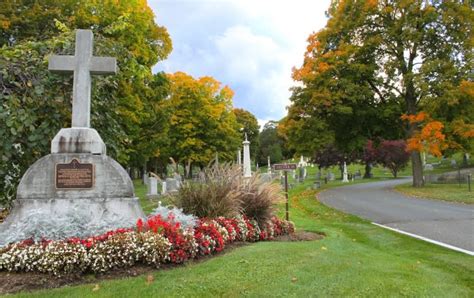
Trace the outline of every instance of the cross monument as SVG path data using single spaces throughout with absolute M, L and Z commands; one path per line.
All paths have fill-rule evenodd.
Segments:
M 48 69 L 53 72 L 60 73 L 73 73 L 74 77 L 73 84 L 73 94 L 72 123 L 71 127 L 79 127 L 90 128 L 91 88 L 91 75 L 98 75 L 115 74 L 117 71 L 116 59 L 112 57 L 99 57 L 93 56 L 93 34 L 91 30 L 76 30 L 75 56 L 66 55 L 62 56 L 54 55 L 50 56 Z

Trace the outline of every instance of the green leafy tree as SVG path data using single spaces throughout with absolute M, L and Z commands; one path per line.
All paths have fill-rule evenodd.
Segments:
M 250 142 L 250 150 L 251 158 L 255 159 L 259 146 L 259 132 L 260 127 L 256 118 L 253 114 L 246 110 L 238 108 L 235 108 L 233 111 L 236 117 L 239 126 L 240 136 L 240 146 L 242 146 L 242 142 L 245 138 L 244 134 L 247 133 L 248 139 Z
M 257 158 L 258 163 L 263 165 L 267 164 L 269 156 L 272 164 L 280 162 L 283 158 L 283 140 L 278 136 L 277 127 L 279 122 L 273 121 L 268 121 L 264 126 L 262 131 L 259 136 L 259 148 Z
M 169 137 L 171 146 L 169 154 L 175 161 L 192 170 L 192 164 L 201 167 L 206 166 L 218 154 L 221 161 L 234 160 L 235 156 L 235 151 L 239 143 L 236 118 L 232 110 L 232 103 L 233 91 L 227 86 L 222 87 L 221 83 L 210 77 L 203 77 L 196 79 L 182 72 L 167 75 L 170 82 L 170 97 L 166 100 L 167 110 L 171 112 L 170 120 Z M 188 175 L 192 174 L 191 170 Z
M 446 86 L 459 86 L 462 80 L 467 77 L 472 68 L 472 31 L 473 13 L 470 4 L 464 1 L 423 1 L 419 0 L 397 1 L 377 1 L 333 0 L 328 11 L 329 20 L 325 28 L 309 37 L 309 43 L 303 66 L 294 72 L 294 78 L 303 83 L 303 88 L 296 88 L 293 97 L 302 102 L 295 114 L 302 118 L 311 117 L 311 113 L 321 107 L 328 107 L 326 116 L 318 112 L 319 117 L 325 124 L 334 112 L 364 121 L 386 115 L 388 119 L 382 118 L 382 125 L 375 125 L 371 122 L 367 122 L 365 127 L 372 131 L 364 134 L 367 139 L 379 136 L 396 140 L 396 133 L 377 132 L 375 128 L 402 126 L 399 120 L 393 121 L 393 115 L 398 113 L 417 114 L 421 108 L 441 99 Z M 421 186 L 423 182 L 420 153 L 414 150 L 411 155 L 414 186 Z M 350 137 L 346 140 L 347 146 L 363 145 L 365 140 L 356 138 L 362 134 L 345 134 Z M 378 117 L 352 117 L 357 114 L 352 104 L 340 104 L 348 101 L 368 109 L 357 109 L 363 116 L 365 111 Z M 406 126 L 406 138 L 412 137 L 418 130 L 418 124 L 411 123 Z M 342 121 L 349 130 L 356 126 L 348 126 L 352 122 Z M 342 133 L 336 132 L 334 138 L 340 137 Z M 335 140 L 339 148 L 343 143 Z M 333 122 L 329 127 L 335 127 Z

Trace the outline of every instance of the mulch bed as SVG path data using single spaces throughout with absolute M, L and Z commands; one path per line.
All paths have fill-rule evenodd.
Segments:
M 180 264 L 164 264 L 158 269 L 140 264 L 127 268 L 118 268 L 102 274 L 84 274 L 78 273 L 65 275 L 60 277 L 43 273 L 31 272 L 0 272 L 0 295 L 15 293 L 19 292 L 58 288 L 64 286 L 71 286 L 85 284 L 95 284 L 101 281 L 131 277 L 148 274 L 150 275 L 157 270 L 166 270 L 181 266 Z M 279 236 L 273 241 L 309 241 L 324 239 L 324 234 L 302 231 L 298 231 L 291 235 Z M 199 263 L 207 260 L 215 256 L 219 256 L 224 255 L 236 248 L 252 244 L 247 242 L 235 242 L 230 244 L 226 244 L 225 250 L 216 254 L 202 257 L 187 263 Z M 153 278 L 151 275 L 146 278 Z

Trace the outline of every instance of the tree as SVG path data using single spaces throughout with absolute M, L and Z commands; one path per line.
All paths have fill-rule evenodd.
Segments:
M 348 154 L 338 150 L 334 144 L 330 144 L 322 149 L 318 150 L 315 154 L 313 158 L 314 162 L 317 164 L 319 169 L 326 168 L 333 166 L 338 166 L 340 170 L 341 179 L 343 175 L 343 163 L 349 164 L 357 160 L 357 152 L 352 152 Z
M 377 162 L 383 166 L 389 169 L 395 178 L 396 178 L 399 171 L 406 167 L 410 158 L 410 153 L 408 153 L 406 146 L 406 142 L 403 140 L 383 140 L 377 149 Z
M 341 105 L 342 100 L 360 98 L 356 102 L 369 102 L 365 106 L 374 105 L 375 111 L 383 115 L 388 111 L 399 112 L 414 115 L 418 113 L 420 108 L 427 107 L 447 94 L 443 91 L 456 89 L 462 81 L 467 79 L 472 68 L 472 33 L 473 13 L 469 3 L 462 1 L 423 1 L 419 0 L 397 1 L 375 1 L 333 0 L 328 11 L 329 20 L 325 28 L 319 32 L 311 35 L 303 66 L 294 72 L 294 78 L 305 84 L 294 92 L 298 100 L 308 103 L 305 109 L 299 108 L 301 117 L 309 117 L 301 112 L 307 113 L 323 105 L 331 108 L 327 113 L 330 117 L 332 110 L 352 113 L 345 105 Z M 413 186 L 423 186 L 423 170 L 419 152 L 413 151 L 411 155 L 413 174 Z M 406 126 L 406 138 L 412 137 L 418 131 L 418 124 L 409 122 Z M 401 124 L 395 120 L 388 127 L 394 127 Z M 326 114 L 319 117 L 326 122 Z M 389 136 L 381 134 L 385 139 Z
M 250 142 L 250 146 L 251 158 L 256 159 L 256 155 L 258 151 L 259 145 L 259 139 L 260 127 L 256 118 L 253 114 L 246 110 L 235 107 L 233 111 L 236 117 L 237 122 L 239 126 L 240 133 L 240 137 L 241 143 L 245 138 L 245 132 L 247 135 L 248 139 Z
M 281 161 L 283 157 L 283 140 L 278 136 L 277 127 L 278 123 L 275 121 L 268 121 L 264 126 L 262 131 L 259 136 L 259 147 L 257 156 L 257 160 L 259 164 L 266 164 L 268 161 L 269 156 L 272 164 L 277 163 Z
M 362 156 L 362 161 L 364 161 L 365 165 L 365 169 L 364 178 L 370 178 L 372 177 L 371 170 L 372 166 L 376 164 L 378 160 L 378 152 L 372 140 L 368 140 Z
M 192 165 L 205 166 L 214 159 L 216 152 L 224 160 L 234 160 L 236 149 L 239 143 L 238 132 L 238 125 L 232 109 L 232 103 L 233 91 L 227 86 L 222 87 L 221 83 L 210 77 L 203 77 L 196 79 L 182 72 L 167 75 L 170 82 L 170 95 L 166 102 L 166 109 L 171 112 L 169 134 L 169 141 L 171 145 L 168 154 L 178 163 L 182 163 L 184 167 L 192 169 Z M 193 174 L 189 171 L 188 175 Z
M 74 32 L 70 28 L 90 28 L 95 32 L 94 54 L 98 56 L 117 56 L 119 71 L 116 76 L 94 77 L 92 96 L 92 126 L 98 130 L 107 145 L 108 153 L 124 165 L 138 164 L 151 152 L 156 153 L 155 143 L 150 142 L 147 146 L 142 143 L 144 125 L 156 123 L 156 131 L 165 131 L 166 119 L 162 119 L 157 105 L 163 100 L 162 94 L 167 85 L 163 80 L 151 74 L 151 67 L 171 52 L 171 41 L 165 28 L 155 24 L 153 13 L 144 1 L 47 1 L 8 1 L 3 2 L 0 17 L 0 85 L 2 89 L 0 111 L 0 136 L 3 140 L 0 155 L 0 202 L 8 204 L 14 195 L 17 183 L 23 173 L 32 162 L 49 152 L 49 142 L 60 128 L 70 126 L 71 110 L 72 76 L 62 76 L 51 74 L 47 69 L 47 56 L 51 54 L 70 55 L 74 53 Z

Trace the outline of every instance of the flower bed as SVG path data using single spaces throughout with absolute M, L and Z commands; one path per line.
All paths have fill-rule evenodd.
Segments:
M 13 271 L 32 271 L 50 273 L 57 275 L 75 272 L 105 272 L 113 268 L 130 267 L 137 263 L 147 264 L 158 267 L 162 264 L 169 263 L 179 264 L 191 259 L 222 251 L 228 243 L 236 241 L 245 241 L 252 242 L 264 240 L 270 240 L 279 235 L 286 235 L 294 232 L 294 224 L 274 217 L 260 226 L 255 220 L 250 220 L 242 216 L 234 218 L 199 219 L 194 226 L 183 227 L 180 222 L 176 220 L 172 213 L 165 218 L 158 214 L 151 216 L 145 220 L 138 220 L 136 228 L 120 229 L 97 236 L 84 239 L 74 238 L 58 241 L 44 240 L 36 242 L 32 240 L 27 240 L 0 248 L 0 270 Z

